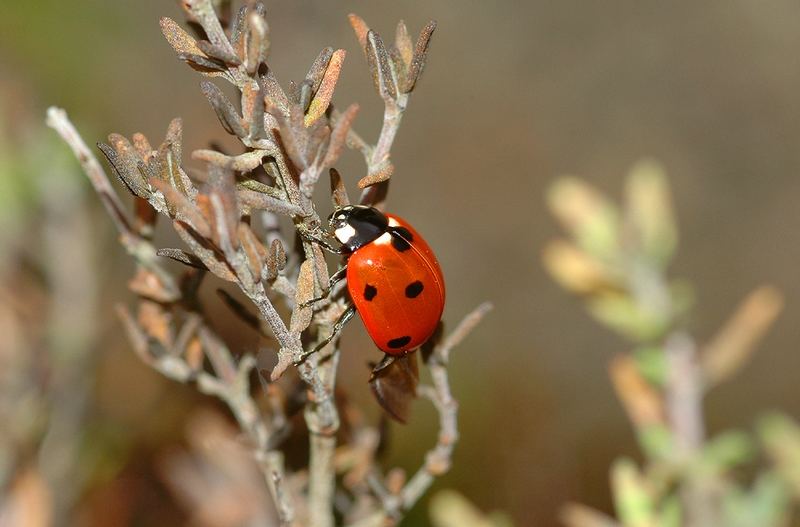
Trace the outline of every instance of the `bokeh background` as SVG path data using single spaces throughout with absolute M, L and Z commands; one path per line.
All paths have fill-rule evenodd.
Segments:
M 606 361 L 627 345 L 590 320 L 579 303 L 552 283 L 539 263 L 541 249 L 559 230 L 544 208 L 545 189 L 559 174 L 577 174 L 617 196 L 628 168 L 644 155 L 664 163 L 672 182 L 682 238 L 673 272 L 696 284 L 697 306 L 689 324 L 700 340 L 711 335 L 748 291 L 767 281 L 785 293 L 788 307 L 748 370 L 710 395 L 707 418 L 712 431 L 749 425 L 764 408 L 779 408 L 799 417 L 800 240 L 800 147 L 800 4 L 788 0 L 645 3 L 565 0 L 497 3 L 462 0 L 379 2 L 268 1 L 273 43 L 270 63 L 282 83 L 301 78 L 321 47 L 331 45 L 349 50 L 334 103 L 362 105 L 355 127 L 369 138 L 378 133 L 382 109 L 345 16 L 353 10 L 388 38 L 401 17 L 415 33 L 430 17 L 439 21 L 427 69 L 413 96 L 392 155 L 397 168 L 389 199 L 390 209 L 412 220 L 437 251 L 449 285 L 445 320 L 453 324 L 480 301 L 492 300 L 497 308 L 455 354 L 450 376 L 461 405 L 461 439 L 453 469 L 436 487 L 455 487 L 485 510 L 503 509 L 520 525 L 555 525 L 559 505 L 575 500 L 610 510 L 606 470 L 614 456 L 636 452 L 629 426 L 607 380 Z M 178 524 L 185 516 L 165 486 L 157 466 L 184 439 L 186 422 L 198 405 L 211 405 L 187 388 L 168 383 L 138 362 L 123 337 L 111 305 L 131 298 L 125 283 L 132 267 L 82 175 L 43 124 L 45 108 L 52 103 L 66 108 L 90 144 L 114 131 L 128 135 L 138 130 L 159 141 L 171 117 L 183 116 L 186 149 L 202 148 L 225 135 L 198 88 L 200 78 L 177 59 L 159 32 L 159 16 L 181 17 L 178 7 L 170 1 L 129 2 L 41 0 L 37 2 L 2 2 L 0 13 L 0 302 L 25 316 L 5 319 L 0 345 L 39 352 L 79 345 L 93 357 L 91 369 L 71 380 L 85 393 L 91 442 L 78 448 L 93 463 L 76 521 L 89 525 Z M 344 384 L 368 406 L 366 361 L 376 356 L 357 322 L 345 332 Z M 420 405 L 414 424 L 396 432 L 391 461 L 413 469 L 434 436 L 434 416 Z M 339 166 L 352 192 L 364 168 L 352 151 Z M 243 349 L 257 346 L 232 319 L 220 330 Z M 423 504 L 407 524 L 427 525 Z M 61 199 L 43 199 L 43 189 L 54 185 Z M 77 270 L 57 279 L 61 264 Z

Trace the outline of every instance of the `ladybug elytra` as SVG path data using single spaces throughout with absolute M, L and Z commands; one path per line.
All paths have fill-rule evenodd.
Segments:
M 419 347 L 433 334 L 442 315 L 445 299 L 444 278 L 436 257 L 428 244 L 410 224 L 396 216 L 383 213 L 372 207 L 360 206 L 347 206 L 334 211 L 329 221 L 330 229 L 345 249 L 350 252 L 346 266 L 347 287 L 351 298 L 370 336 L 378 347 L 387 354 L 398 355 Z

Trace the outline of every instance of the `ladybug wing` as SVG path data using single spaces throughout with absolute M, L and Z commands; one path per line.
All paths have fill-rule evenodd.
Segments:
M 384 355 L 384 359 L 373 370 L 369 382 L 370 387 L 376 399 L 389 416 L 401 423 L 406 423 L 410 415 L 411 404 L 415 398 L 419 381 L 419 375 L 417 353 L 409 353 L 399 356 Z
M 386 235 L 358 249 L 350 258 L 347 265 L 347 276 L 348 290 L 370 336 L 380 349 L 389 354 L 398 355 L 418 347 L 427 340 L 436 329 L 444 307 L 443 283 L 438 272 L 438 264 L 429 262 L 426 254 L 415 248 L 414 244 L 395 243 L 395 236 Z

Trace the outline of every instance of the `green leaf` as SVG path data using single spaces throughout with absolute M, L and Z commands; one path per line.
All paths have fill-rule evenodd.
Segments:
M 626 185 L 627 210 L 627 218 L 635 234 L 638 247 L 644 257 L 653 264 L 663 268 L 669 263 L 676 249 L 678 238 L 671 197 L 666 176 L 662 166 L 653 160 L 643 160 L 636 164 L 631 171 Z
M 615 506 L 619 517 L 626 527 L 656 527 L 654 499 L 646 485 L 645 479 L 633 461 L 622 457 L 613 463 L 611 475 Z
M 620 222 L 618 209 L 607 199 L 584 181 L 573 177 L 562 177 L 552 185 L 547 195 L 547 202 L 552 212 L 571 234 L 578 246 L 591 255 L 605 261 L 617 260 L 619 248 Z
M 660 509 L 657 513 L 657 523 L 658 527 L 681 527 L 683 524 L 683 514 L 681 502 L 677 495 L 670 495 L 663 499 Z
M 775 412 L 762 418 L 758 426 L 758 433 L 767 453 L 775 465 L 775 469 L 790 486 L 796 498 L 800 499 L 800 427 L 791 419 Z
M 667 370 L 666 357 L 662 348 L 655 346 L 648 346 L 636 349 L 633 355 L 640 374 L 650 383 L 657 386 L 662 386 L 666 383 Z
M 729 431 L 719 435 L 708 442 L 703 451 L 701 457 L 703 468 L 717 474 L 727 472 L 746 462 L 750 461 L 754 456 L 756 451 L 751 439 L 746 433 L 739 431 Z
M 652 425 L 640 429 L 638 435 L 638 439 L 640 446 L 649 459 L 667 459 L 674 451 L 675 445 L 673 436 L 671 432 L 667 427 L 659 425 Z
M 789 498 L 789 491 L 780 477 L 771 471 L 759 475 L 749 492 L 738 486 L 731 486 L 723 496 L 722 507 L 724 525 L 731 527 L 766 527 L 787 525 L 791 512 L 791 504 Z
M 657 339 L 664 335 L 670 324 L 669 318 L 643 309 L 629 296 L 619 293 L 609 293 L 596 295 L 588 300 L 587 305 L 590 312 L 596 319 L 613 330 L 636 342 L 649 342 Z
M 432 498 L 429 511 L 432 524 L 436 527 L 512 527 L 512 522 L 505 514 L 499 513 L 484 514 L 462 495 L 452 490 L 442 490 Z

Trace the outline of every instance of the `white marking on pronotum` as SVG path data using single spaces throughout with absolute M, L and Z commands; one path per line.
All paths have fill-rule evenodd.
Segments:
M 396 227 L 400 226 L 400 224 L 397 220 L 393 218 L 389 218 L 388 221 L 388 225 L 392 227 Z
M 342 243 L 346 243 L 353 238 L 356 234 L 355 228 L 348 224 L 339 228 L 334 231 L 335 237 Z
M 375 239 L 374 243 L 378 245 L 386 245 L 391 243 L 392 237 L 390 233 L 386 232 L 376 239 Z

